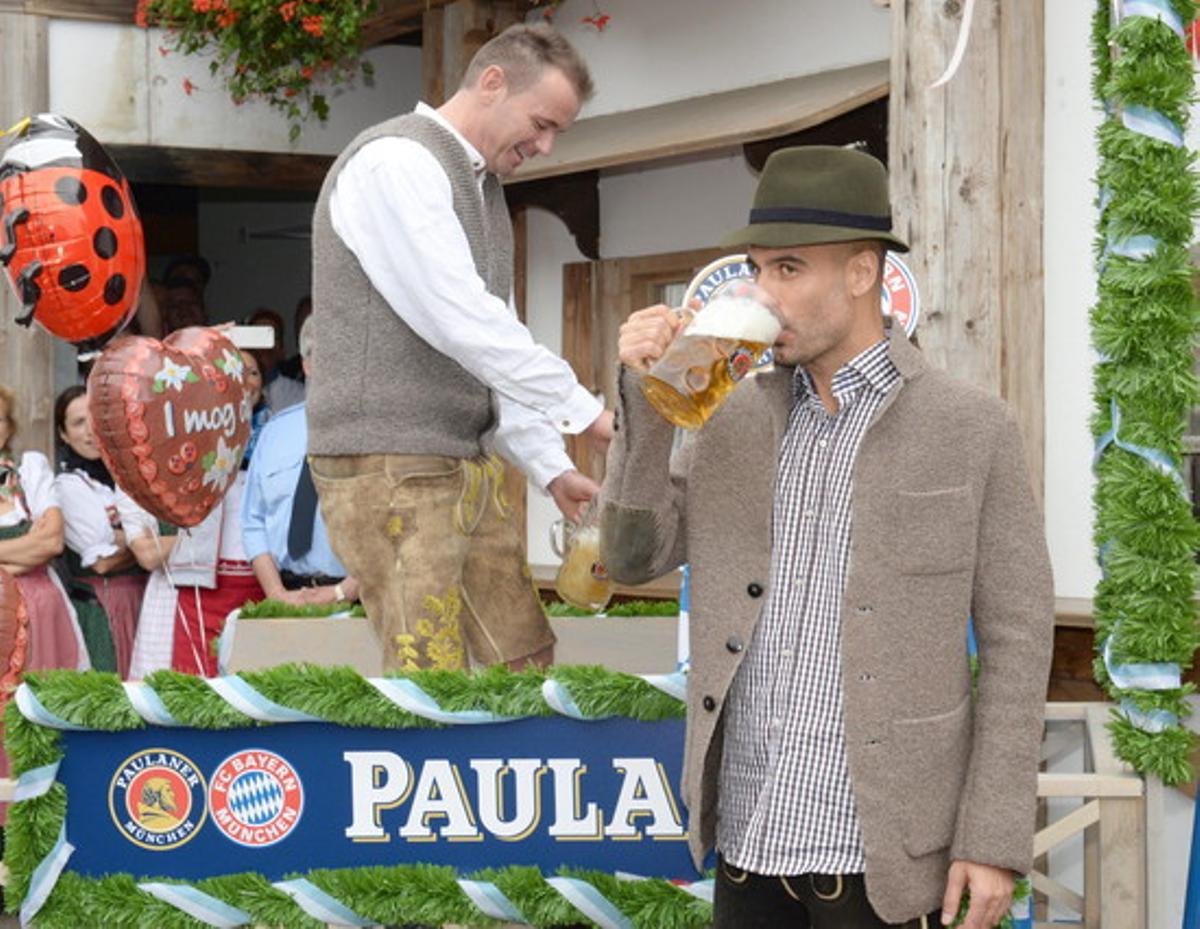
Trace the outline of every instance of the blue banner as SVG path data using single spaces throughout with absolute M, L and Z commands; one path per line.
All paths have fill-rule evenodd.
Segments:
M 463 872 L 509 865 L 533 865 L 547 873 L 568 866 L 690 881 L 698 877 L 687 851 L 684 811 L 678 793 L 684 724 L 680 719 L 649 723 L 622 718 L 588 721 L 542 718 L 438 729 L 357 729 L 318 722 L 215 731 L 156 727 L 120 732 L 63 731 L 64 757 L 56 776 L 67 788 L 66 835 L 75 849 L 65 869 L 91 878 L 117 872 L 194 880 L 219 874 L 254 870 L 272 880 L 314 869 L 421 863 L 452 865 Z

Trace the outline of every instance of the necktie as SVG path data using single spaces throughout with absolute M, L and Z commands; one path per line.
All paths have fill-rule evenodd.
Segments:
M 287 539 L 288 556 L 296 561 L 311 551 L 318 497 L 307 459 L 305 457 L 295 491 Z

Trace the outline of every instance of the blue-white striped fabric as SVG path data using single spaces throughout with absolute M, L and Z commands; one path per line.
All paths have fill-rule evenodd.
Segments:
M 797 368 L 796 397 L 780 452 L 773 513 L 771 577 L 760 620 L 726 702 L 717 846 L 731 864 L 758 874 L 851 873 L 863 870 L 861 834 L 846 762 L 840 657 L 840 619 L 850 543 L 853 466 L 862 437 L 888 392 L 900 382 L 884 340 L 857 356 L 836 372 L 831 386 L 838 410 L 827 414 L 806 372 Z

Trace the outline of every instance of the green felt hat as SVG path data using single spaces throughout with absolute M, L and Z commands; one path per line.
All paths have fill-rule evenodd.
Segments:
M 721 244 L 726 247 L 759 246 L 769 248 L 833 243 L 864 239 L 882 240 L 893 251 L 908 252 L 908 244 L 893 234 L 886 167 L 878 160 L 865 152 L 836 146 L 803 146 L 776 150 L 767 160 L 758 183 L 748 225 L 725 237 Z

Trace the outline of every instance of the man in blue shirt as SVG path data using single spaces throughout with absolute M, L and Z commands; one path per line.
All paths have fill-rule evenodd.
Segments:
M 307 423 L 303 402 L 278 412 L 263 428 L 249 467 L 242 502 L 242 535 L 245 552 L 267 597 L 295 605 L 332 603 L 357 599 L 358 582 L 347 574 L 330 547 L 306 461 Z M 299 337 L 303 368 L 308 373 L 313 347 L 313 328 L 306 322 Z

